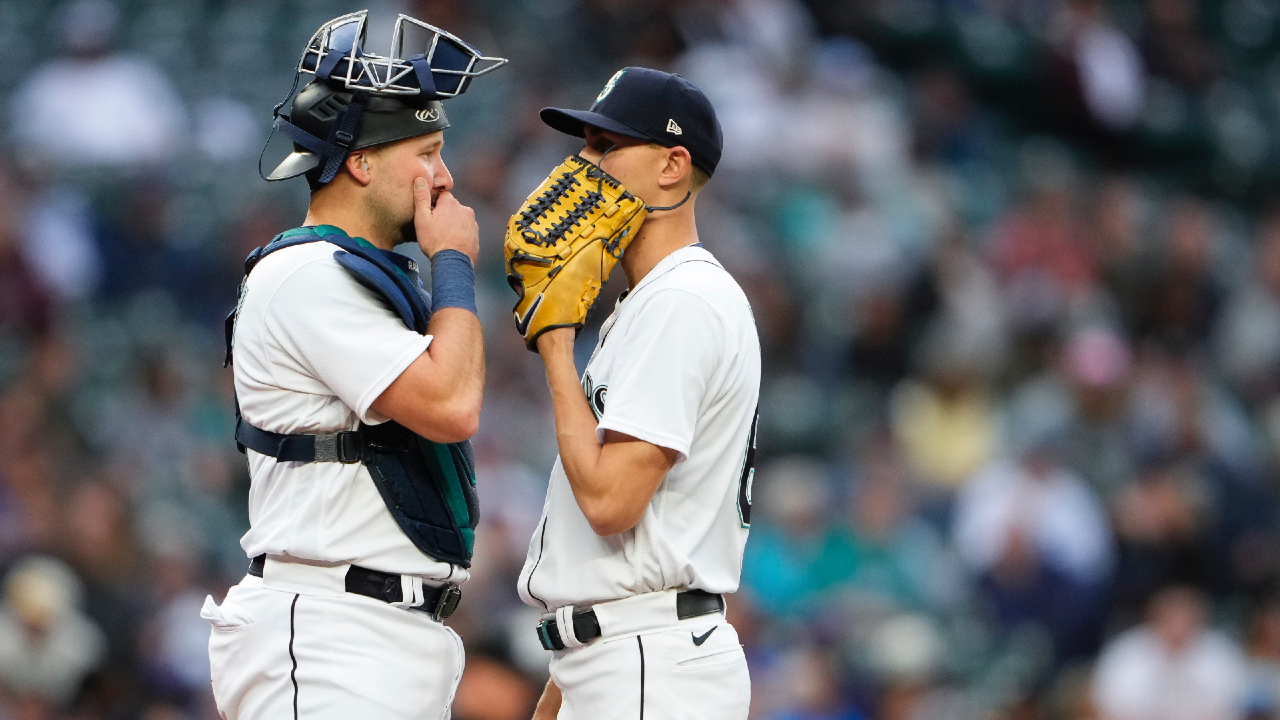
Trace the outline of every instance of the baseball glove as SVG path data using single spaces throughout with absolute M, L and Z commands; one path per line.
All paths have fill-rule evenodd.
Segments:
M 567 158 L 529 197 L 523 207 L 510 218 L 504 246 L 509 283 L 519 296 L 514 308 L 515 324 L 530 350 L 537 352 L 536 338 L 547 330 L 560 327 L 581 327 L 605 280 L 637 233 L 647 214 L 646 205 L 598 166 L 576 155 Z

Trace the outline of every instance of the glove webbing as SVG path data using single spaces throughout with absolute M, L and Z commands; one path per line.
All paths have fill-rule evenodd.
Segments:
M 521 212 L 519 224 L 522 228 L 527 228 L 535 223 L 566 194 L 580 183 L 577 177 L 573 175 L 566 175 L 559 179 L 550 187 L 530 206 Z
M 589 213 L 601 205 L 604 199 L 602 195 L 596 192 L 589 191 L 563 218 L 549 229 L 546 244 L 551 245 L 557 242 Z

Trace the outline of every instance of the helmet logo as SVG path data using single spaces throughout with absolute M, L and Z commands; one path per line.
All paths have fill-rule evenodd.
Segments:
M 613 90 L 616 84 L 625 72 L 625 69 L 617 72 L 611 77 L 597 97 L 595 102 L 600 102 Z
M 440 116 L 439 108 L 433 108 L 416 111 L 415 115 L 416 119 L 422 122 L 430 122 L 437 121 Z

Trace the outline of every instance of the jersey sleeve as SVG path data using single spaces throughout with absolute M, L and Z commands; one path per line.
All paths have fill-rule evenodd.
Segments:
M 365 422 L 377 423 L 386 420 L 371 411 L 370 406 L 395 379 L 428 348 L 431 338 L 408 329 L 395 313 L 372 291 L 361 285 L 337 263 L 317 260 L 303 265 L 283 281 L 269 303 L 266 320 L 268 329 L 282 351 L 325 386 Z
M 686 460 L 693 439 L 698 412 L 726 344 L 726 330 L 722 319 L 705 300 L 684 290 L 667 287 L 649 296 L 621 337 L 606 336 L 604 343 L 621 343 L 613 349 L 616 359 L 605 395 L 605 407 L 597 427 L 598 438 L 603 442 L 604 430 L 613 430 L 677 452 L 677 463 Z

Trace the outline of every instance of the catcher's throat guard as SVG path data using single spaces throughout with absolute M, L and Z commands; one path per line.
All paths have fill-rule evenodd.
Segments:
M 604 282 L 638 232 L 649 211 L 644 202 L 626 190 L 621 183 L 598 166 L 576 155 L 568 157 L 528 198 L 522 208 L 510 218 L 504 245 L 508 282 L 519 297 L 514 308 L 515 323 L 529 350 L 536 351 L 536 338 L 552 328 L 573 327 L 580 329 Z

